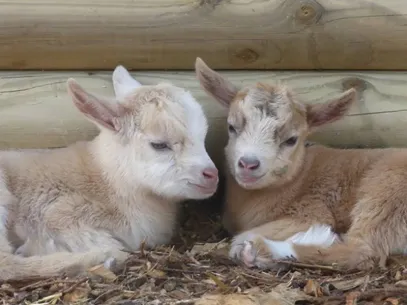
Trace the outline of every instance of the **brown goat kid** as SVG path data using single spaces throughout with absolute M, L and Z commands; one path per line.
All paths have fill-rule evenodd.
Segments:
M 196 62 L 196 74 L 205 91 L 229 109 L 228 119 L 229 139 L 225 150 L 228 169 L 226 202 L 223 218 L 225 228 L 234 235 L 230 252 L 230 257 L 249 266 L 264 268 L 276 267 L 276 260 L 293 259 L 304 263 L 335 264 L 340 268 L 351 269 L 371 268 L 378 259 L 381 267 L 385 267 L 388 255 L 407 251 L 407 149 L 337 149 L 316 145 L 306 145 L 307 136 L 318 128 L 342 118 L 356 99 L 356 90 L 350 89 L 335 99 L 325 103 L 314 105 L 299 102 L 291 91 L 280 85 L 269 85 L 260 83 L 240 89 L 216 72 L 210 69 L 199 57 Z M 342 241 L 337 234 L 345 233 Z
M 143 242 L 149 248 L 168 243 L 174 233 L 180 201 L 187 199 L 202 199 L 210 197 L 217 189 L 218 177 L 217 169 L 207 153 L 204 144 L 207 131 L 207 120 L 201 107 L 188 91 L 170 84 L 144 86 L 131 77 L 124 67 L 118 66 L 113 73 L 113 81 L 116 98 L 97 97 L 86 91 L 73 79 L 68 80 L 68 91 L 79 111 L 100 129 L 99 135 L 90 141 L 78 142 L 64 148 L 45 150 L 0 151 L 0 280 L 19 279 L 34 276 L 54 276 L 64 272 L 75 275 L 94 265 L 103 263 L 109 268 L 114 263 L 122 263 L 127 257 L 127 251 L 137 251 Z

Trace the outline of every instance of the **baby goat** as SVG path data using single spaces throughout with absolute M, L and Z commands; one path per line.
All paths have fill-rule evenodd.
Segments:
M 76 107 L 101 130 L 99 135 L 90 142 L 78 142 L 65 148 L 49 150 L 32 150 L 0 152 L 0 251 L 0 280 L 33 276 L 53 276 L 65 271 L 74 275 L 93 265 L 101 263 L 123 262 L 128 255 L 121 250 L 136 251 L 144 240 L 148 248 L 168 243 L 172 237 L 180 201 L 187 199 L 204 199 L 214 194 L 218 183 L 218 172 L 205 148 L 207 121 L 201 107 L 189 92 L 169 84 L 143 86 L 129 75 L 124 67 L 118 66 L 112 75 L 116 100 L 95 96 L 87 92 L 73 79 L 67 80 L 68 90 Z
M 356 91 L 352 88 L 331 101 L 313 105 L 299 102 L 291 91 L 280 85 L 274 86 L 260 83 L 240 89 L 216 72 L 210 69 L 199 57 L 196 62 L 196 74 L 203 88 L 220 103 L 229 108 L 228 120 L 229 140 L 225 150 L 228 168 L 226 203 L 223 219 L 226 229 L 235 236 L 231 244 L 230 256 L 247 265 L 262 268 L 277 267 L 274 261 L 289 258 L 307 263 L 336 264 L 343 268 L 356 269 L 371 268 L 379 258 L 381 267 L 385 267 L 387 257 L 391 254 L 407 251 L 407 149 L 337 149 L 316 145 L 306 145 L 306 137 L 318 128 L 342 118 L 356 99 Z M 344 240 L 339 240 L 337 233 L 345 233 Z M 332 227 L 336 233 L 331 232 Z

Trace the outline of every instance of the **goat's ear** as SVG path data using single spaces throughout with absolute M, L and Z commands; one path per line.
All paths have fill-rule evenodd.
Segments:
M 208 67 L 202 59 L 198 57 L 195 63 L 195 69 L 196 75 L 203 89 L 209 94 L 213 97 L 224 106 L 228 107 L 239 90 L 229 81 L 218 73 Z
M 118 99 L 122 99 L 124 97 L 129 93 L 135 89 L 142 86 L 139 82 L 132 77 L 126 68 L 120 65 L 118 66 L 117 66 L 113 72 L 112 76 L 112 80 L 116 98 Z
M 109 103 L 109 101 L 99 97 L 96 97 L 84 90 L 74 79 L 70 78 L 67 82 L 68 93 L 69 93 L 73 100 L 74 105 L 91 121 L 100 127 L 104 127 L 110 130 L 114 131 L 118 131 L 119 127 L 117 123 L 117 118 L 118 118 L 125 113 L 125 109 L 121 104 L 117 103 Z
M 352 88 L 348 90 L 336 98 L 324 103 L 311 105 L 307 105 L 307 121 L 309 128 L 311 131 L 316 128 L 323 125 L 336 121 L 342 118 L 348 111 L 356 100 L 357 95 L 356 90 Z

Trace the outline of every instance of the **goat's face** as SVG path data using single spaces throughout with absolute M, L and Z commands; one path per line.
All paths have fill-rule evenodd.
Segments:
M 273 86 L 260 83 L 240 90 L 219 74 L 211 69 L 201 60 L 197 58 L 196 67 L 196 72 L 203 88 L 225 106 L 229 107 L 228 119 L 229 139 L 225 150 L 227 162 L 230 172 L 238 184 L 247 189 L 258 189 L 273 185 L 278 186 L 292 180 L 302 167 L 305 153 L 305 143 L 308 135 L 316 127 L 336 120 L 343 116 L 353 102 L 355 95 L 354 89 L 349 90 L 337 99 L 321 105 L 309 105 L 298 102 L 290 91 L 284 86 L 277 85 Z
M 284 88 L 260 85 L 255 86 L 239 91 L 231 103 L 228 118 L 229 139 L 225 149 L 227 162 L 230 171 L 240 185 L 246 188 L 261 188 L 273 184 L 279 184 L 292 177 L 298 170 L 302 164 L 307 130 L 307 126 L 304 106 L 295 103 Z
M 113 73 L 113 82 L 117 101 L 108 103 L 87 93 L 72 80 L 69 81 L 69 89 L 78 108 L 96 123 L 111 143 L 106 143 L 106 153 L 111 154 L 110 159 L 116 159 L 118 164 L 116 177 L 121 177 L 128 182 L 146 187 L 151 191 L 163 197 L 181 200 L 186 199 L 203 199 L 211 196 L 216 190 L 218 182 L 218 172 L 205 148 L 205 140 L 207 132 L 207 120 L 200 105 L 187 91 L 169 84 L 161 84 L 149 86 L 143 86 L 133 79 L 124 67 L 118 66 Z M 84 112 L 83 105 L 88 105 Z

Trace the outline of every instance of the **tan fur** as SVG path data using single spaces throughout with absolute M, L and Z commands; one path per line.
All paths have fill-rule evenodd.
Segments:
M 75 143 L 65 148 L 46 150 L 5 151 L 0 153 L 0 252 L 0 280 L 5 280 L 35 276 L 53 276 L 64 272 L 75 275 L 96 264 L 103 263 L 110 267 L 113 262 L 122 263 L 127 257 L 127 251 L 136 251 L 144 240 L 149 248 L 169 242 L 174 232 L 179 208 L 178 202 L 182 200 L 207 198 L 213 194 L 217 185 L 217 170 L 205 150 L 206 120 L 198 103 L 186 92 L 169 84 L 161 84 L 154 86 L 142 86 L 132 79 L 124 68 L 120 67 L 114 71 L 113 79 L 118 100 L 96 97 L 88 93 L 72 79 L 68 81 L 68 89 L 77 108 L 101 129 L 100 134 L 92 141 Z M 151 143 L 165 143 L 170 147 L 155 151 Z
M 316 244 L 291 244 L 298 261 L 310 263 L 335 264 L 344 268 L 369 268 L 377 258 L 383 268 L 389 255 L 398 252 L 407 252 L 407 149 L 335 149 L 317 145 L 305 146 L 307 136 L 319 127 L 341 118 L 356 99 L 356 91 L 352 88 L 333 101 L 315 105 L 299 102 L 292 92 L 278 84 L 274 86 L 259 84 L 238 90 L 223 77 L 211 69 L 201 60 L 197 59 L 196 72 L 203 88 L 217 100 L 219 96 L 235 96 L 227 102 L 220 101 L 229 106 L 228 122 L 237 130 L 230 133 L 228 144 L 225 149 L 228 167 L 227 190 L 224 214 L 224 226 L 235 236 L 232 245 L 231 255 L 251 266 L 268 267 L 273 265 L 273 253 L 264 253 L 266 241 L 287 241 L 298 233 L 304 232 L 314 225 L 323 224 L 332 227 L 336 233 L 345 233 L 343 242 L 337 239 L 328 247 Z M 256 175 L 245 172 L 236 165 L 242 151 L 250 151 L 260 160 L 261 166 L 257 171 L 266 173 L 262 177 L 249 183 L 243 181 L 244 175 Z M 294 135 L 298 137 L 296 144 L 291 146 L 284 145 L 284 141 Z M 269 116 L 265 111 L 262 107 L 270 107 Z M 206 84 L 208 79 L 214 82 L 210 85 Z M 284 171 L 277 170 L 285 167 Z

